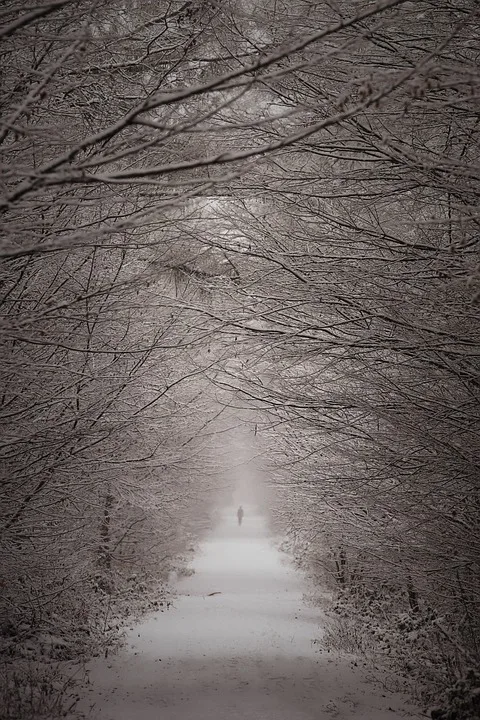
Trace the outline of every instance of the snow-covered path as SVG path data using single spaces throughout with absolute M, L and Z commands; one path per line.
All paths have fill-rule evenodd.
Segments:
M 334 718 L 341 720 L 393 720 L 400 717 L 410 717 L 400 696 L 385 695 L 365 682 L 360 671 L 345 660 L 320 652 L 313 639 L 321 637 L 322 612 L 303 603 L 304 582 L 271 543 L 262 517 L 246 514 L 242 527 L 237 526 L 233 507 L 225 515 L 219 527 L 203 545 L 195 560 L 195 574 L 178 582 L 179 596 L 172 610 L 151 615 L 129 633 L 125 646 L 115 658 L 93 662 L 90 666 L 90 690 L 80 706 L 88 717 L 109 720 L 323 720 Z

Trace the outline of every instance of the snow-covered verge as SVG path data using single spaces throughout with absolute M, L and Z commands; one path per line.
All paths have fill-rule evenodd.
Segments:
M 392 588 L 382 588 L 359 595 L 346 589 L 338 592 L 330 608 L 330 625 L 324 641 L 328 647 L 359 653 L 372 672 L 387 672 L 392 689 L 406 691 L 424 704 L 428 716 L 436 720 L 477 720 L 480 716 L 480 674 L 473 658 L 468 657 L 446 628 L 447 619 L 439 616 L 432 608 L 409 608 L 407 599 Z
M 0 639 L 0 717 L 4 720 L 26 720 L 55 719 L 67 716 L 73 717 L 79 696 L 76 690 L 85 681 L 85 663 L 96 657 L 108 657 L 121 644 L 127 624 L 140 619 L 148 612 L 163 612 L 171 605 L 174 593 L 166 578 L 167 574 L 181 575 L 188 572 L 187 567 L 192 551 L 186 553 L 162 568 L 161 577 L 153 578 L 139 573 L 124 577 L 119 573 L 99 574 L 90 588 L 84 587 L 73 596 L 64 595 L 56 604 L 56 611 L 51 610 L 42 617 L 4 625 Z
M 480 716 L 480 677 L 478 662 L 462 644 L 455 632 L 462 619 L 443 614 L 429 605 L 425 605 L 402 584 L 380 583 L 376 586 L 368 587 L 347 574 L 339 576 L 339 566 L 331 552 L 312 548 L 309 543 L 290 537 L 282 544 L 282 549 L 293 556 L 297 565 L 309 575 L 316 589 L 311 598 L 327 614 L 326 629 L 322 642 L 323 647 L 329 651 L 356 655 L 370 677 L 381 682 L 388 691 L 406 693 L 416 702 L 423 706 L 425 715 L 433 720 L 477 720 Z
M 85 665 L 94 658 L 109 658 L 122 643 L 126 631 L 131 624 L 139 621 L 148 613 L 163 613 L 171 604 L 175 595 L 172 583 L 179 577 L 190 574 L 189 567 L 198 542 L 210 529 L 214 521 L 206 501 L 191 520 L 187 515 L 159 546 L 144 542 L 106 565 L 94 552 L 92 561 L 74 566 L 69 577 L 57 557 L 43 561 L 41 574 L 33 575 L 25 571 L 15 576 L 12 572 L 7 586 L 8 563 L 3 564 L 0 585 L 5 590 L 0 605 L 0 720 L 57 720 L 65 716 L 76 717 L 78 690 L 85 680 Z
M 468 619 L 468 612 L 461 616 L 448 610 L 448 606 L 439 599 L 427 604 L 411 584 L 388 582 L 366 583 L 360 565 L 350 564 L 346 555 L 318 542 L 318 537 L 312 544 L 303 534 L 290 533 L 279 548 L 294 558 L 295 564 L 309 576 L 314 588 L 310 601 L 320 607 L 326 615 L 325 631 L 320 645 L 329 652 L 356 656 L 368 675 L 383 685 L 388 691 L 406 693 L 423 708 L 424 715 L 435 720 L 478 720 L 480 716 L 480 660 L 474 652 L 478 638 L 473 637 L 470 646 L 461 640 Z
M 0 698 L 1 706 L 0 717 L 10 720 L 34 720 L 41 718 L 59 718 L 63 717 L 73 710 L 78 700 L 75 689 L 77 685 L 83 678 L 83 671 L 80 665 L 68 667 L 66 663 L 60 663 L 45 659 L 24 659 L 16 658 L 13 662 L 3 662 L 0 673 Z

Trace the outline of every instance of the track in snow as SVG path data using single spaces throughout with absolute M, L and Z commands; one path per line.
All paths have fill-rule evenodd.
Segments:
M 407 710 L 403 696 L 383 693 L 366 682 L 358 668 L 352 668 L 349 660 L 320 651 L 314 640 L 321 638 L 322 612 L 304 603 L 305 580 L 272 545 L 263 518 L 249 515 L 248 507 L 242 526 L 238 528 L 234 508 L 229 508 L 217 529 L 203 545 L 194 562 L 195 574 L 178 582 L 179 596 L 171 610 L 150 615 L 129 633 L 124 647 L 114 659 L 93 661 L 89 666 L 91 686 L 80 706 L 88 717 L 97 720 L 331 720 L 395 720 L 402 717 L 421 717 Z

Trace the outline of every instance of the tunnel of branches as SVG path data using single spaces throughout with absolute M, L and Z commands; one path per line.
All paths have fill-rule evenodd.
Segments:
M 479 6 L 474 0 L 209 1 L 183 2 L 60 0 L 21 6 L 8 0 L 2 6 L 1 53 L 1 393 L 1 625 L 4 638 L 54 622 L 65 628 L 98 622 L 102 605 L 133 577 L 158 580 L 209 525 L 215 502 L 233 486 L 242 461 L 254 464 L 271 522 L 290 538 L 298 561 L 315 568 L 335 594 L 356 609 L 366 623 L 377 610 L 387 624 L 419 633 L 423 667 L 411 669 L 436 684 L 458 676 L 479 661 L 480 573 L 479 386 Z

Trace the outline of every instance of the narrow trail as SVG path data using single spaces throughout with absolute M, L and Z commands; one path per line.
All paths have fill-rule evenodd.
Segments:
M 350 661 L 321 651 L 313 640 L 321 638 L 322 612 L 303 602 L 304 580 L 272 545 L 263 518 L 249 515 L 248 507 L 242 527 L 238 527 L 234 508 L 230 508 L 214 533 L 203 544 L 194 562 L 195 574 L 178 582 L 178 598 L 168 612 L 151 614 L 128 634 L 124 648 L 113 659 L 93 661 L 90 665 L 90 687 L 80 706 L 87 717 L 102 720 L 324 720 L 392 720 L 403 717 L 420 717 L 408 709 L 403 696 L 387 694 L 368 684 L 358 668 L 351 667 Z

